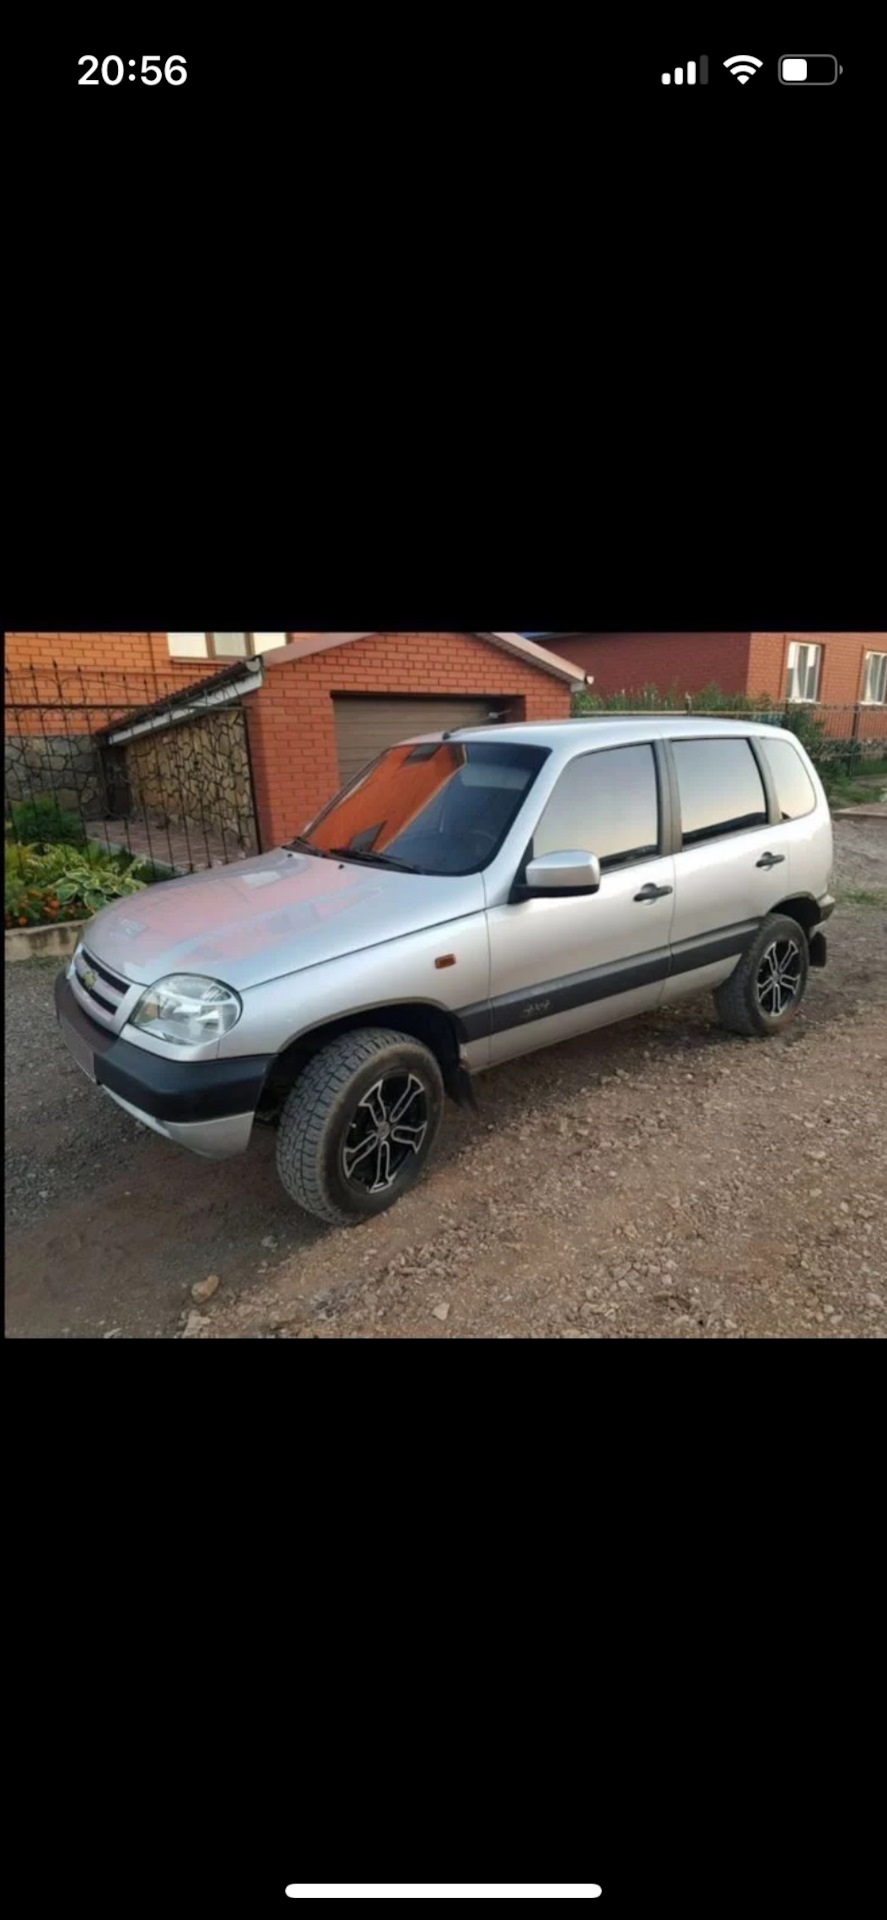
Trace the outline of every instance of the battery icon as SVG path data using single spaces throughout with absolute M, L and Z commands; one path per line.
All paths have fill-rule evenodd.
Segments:
M 779 60 L 779 80 L 787 85 L 833 85 L 842 69 L 835 56 L 829 55 L 812 56 L 782 56 Z

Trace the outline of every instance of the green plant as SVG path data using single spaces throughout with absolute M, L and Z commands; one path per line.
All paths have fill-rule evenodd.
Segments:
M 122 870 L 111 858 L 87 852 L 72 852 L 55 887 L 57 898 L 63 904 L 78 902 L 92 915 L 112 901 L 144 889 L 146 883 L 139 871 L 141 863 L 133 858 Z
M 65 919 L 85 918 L 115 900 L 143 889 L 149 883 L 144 863 L 134 858 L 121 862 L 119 857 L 91 848 L 82 850 L 65 846 L 48 847 L 41 853 L 35 846 L 6 846 L 5 866 L 5 926 L 46 924 Z
M 716 682 L 711 682 L 695 693 L 689 693 L 674 680 L 664 692 L 653 683 L 603 696 L 584 689 L 574 694 L 573 713 L 602 712 L 684 711 L 688 708 L 695 712 L 717 712 L 770 715 L 774 707 L 769 694 L 755 699 L 748 695 L 724 692 Z
M 46 794 L 13 804 L 10 811 L 12 835 L 22 844 L 35 845 L 42 848 L 57 844 L 82 845 L 86 837 L 83 823 L 79 815 L 61 807 L 53 795 Z

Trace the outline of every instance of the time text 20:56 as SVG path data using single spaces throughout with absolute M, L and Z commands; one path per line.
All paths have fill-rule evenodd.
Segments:
M 142 55 L 139 61 L 135 58 L 126 59 L 116 54 L 110 54 L 101 59 L 93 55 L 85 55 L 78 58 L 77 65 L 87 69 L 78 79 L 78 86 L 97 86 L 101 83 L 97 76 L 100 71 L 102 82 L 110 86 L 118 86 L 126 77 L 131 81 L 138 79 L 146 86 L 156 86 L 165 80 L 170 86 L 182 86 L 188 77 L 185 57 L 173 54 L 161 65 L 161 55 Z

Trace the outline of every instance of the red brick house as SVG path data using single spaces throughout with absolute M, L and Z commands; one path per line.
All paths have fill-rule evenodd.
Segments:
M 800 700 L 826 706 L 887 705 L 887 632 L 746 632 L 710 631 L 638 631 L 563 633 L 536 636 L 565 653 L 594 679 L 594 694 L 638 693 L 652 684 L 663 694 L 674 688 L 679 694 L 696 693 L 715 682 L 723 692 L 745 695 L 755 699 L 767 694 L 773 701 Z

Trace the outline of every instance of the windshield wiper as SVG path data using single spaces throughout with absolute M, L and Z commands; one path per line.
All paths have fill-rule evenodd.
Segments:
M 375 865 L 390 866 L 397 869 L 414 873 L 420 873 L 422 869 L 395 856 L 381 852 L 375 853 L 369 851 L 344 848 L 331 848 L 333 856 L 343 859 Z
M 293 850 L 302 849 L 318 858 L 332 858 L 332 854 L 328 853 L 301 836 L 296 836 L 289 842 L 284 844 L 284 850 Z

